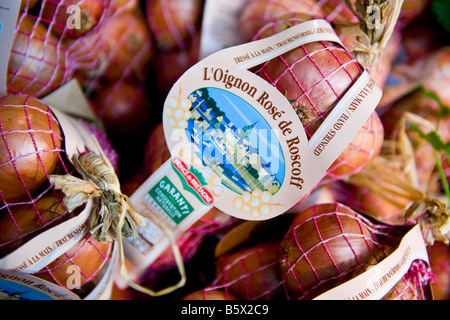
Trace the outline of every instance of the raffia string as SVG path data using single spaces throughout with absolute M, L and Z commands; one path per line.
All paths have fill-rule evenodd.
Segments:
M 159 296 L 167 294 L 185 285 L 186 279 L 184 264 L 179 248 L 171 231 L 156 215 L 139 212 L 134 207 L 129 198 L 121 193 L 119 181 L 111 164 L 103 152 L 99 155 L 93 152 L 89 152 L 73 157 L 72 161 L 76 169 L 83 179 L 78 178 L 71 175 L 50 175 L 50 181 L 53 186 L 64 193 L 64 203 L 70 212 L 87 202 L 89 198 L 96 200 L 98 210 L 91 212 L 89 220 L 90 231 L 94 239 L 100 242 L 108 242 L 117 241 L 119 247 L 121 274 L 127 282 L 129 286 L 139 291 L 152 296 Z M 125 257 L 123 243 L 123 238 L 137 237 L 137 228 L 145 225 L 144 216 L 160 228 L 168 237 L 181 278 L 177 284 L 158 291 L 154 291 L 131 281 L 125 263 Z
M 369 66 L 375 63 L 382 53 L 394 30 L 403 4 L 403 0 L 392 0 L 392 7 L 390 0 L 356 0 L 354 8 L 349 0 L 345 0 L 348 7 L 359 20 L 359 23 L 336 24 L 336 28 L 339 33 L 347 35 L 355 35 L 356 37 L 352 48 L 349 48 L 354 54 L 359 63 L 365 66 Z
M 388 140 L 384 142 L 388 147 L 386 152 L 374 158 L 370 165 L 361 172 L 349 177 L 349 182 L 354 185 L 364 187 L 376 194 L 397 207 L 403 220 L 389 221 L 389 223 L 396 224 L 402 224 L 411 221 L 419 223 L 427 243 L 431 245 L 437 240 L 449 245 L 450 227 L 450 211 L 447 205 L 437 197 L 430 197 L 425 191 L 421 190 L 417 178 L 417 171 L 414 157 L 412 144 L 406 132 L 406 123 L 414 123 L 435 131 L 435 126 L 428 121 L 416 115 L 405 112 L 402 118 L 397 123 L 396 127 L 398 134 L 396 140 Z M 403 202 L 392 199 L 389 195 L 395 195 L 410 200 L 409 205 L 405 205 Z M 393 161 L 398 165 L 395 170 L 392 166 Z M 381 183 L 373 183 L 382 177 Z

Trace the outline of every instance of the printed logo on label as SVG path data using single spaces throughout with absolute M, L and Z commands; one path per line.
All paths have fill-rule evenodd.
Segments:
M 214 201 L 214 197 L 212 195 L 207 189 L 202 186 L 207 183 L 199 181 L 204 179 L 203 178 L 200 173 L 197 173 L 198 177 L 188 169 L 187 165 L 179 158 L 174 158 L 172 161 L 172 165 L 180 178 L 182 183 L 185 190 L 189 191 L 195 195 L 200 201 L 207 205 L 212 205 Z
M 194 210 L 192 206 L 186 199 L 182 194 L 170 180 L 165 176 L 147 193 L 163 210 L 177 225 L 186 218 Z

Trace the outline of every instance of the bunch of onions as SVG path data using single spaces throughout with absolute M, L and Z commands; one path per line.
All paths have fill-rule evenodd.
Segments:
M 253 38 L 256 33 L 264 26 L 268 23 L 279 19 L 279 17 L 290 14 L 292 15 L 305 13 L 318 19 L 324 19 L 330 23 L 339 22 L 356 22 L 357 19 L 345 4 L 345 1 L 333 0 L 320 1 L 312 0 L 252 0 L 247 2 L 242 11 L 239 22 L 241 32 L 245 40 L 249 40 Z
M 34 194 L 43 188 L 45 189 L 48 182 L 48 176 L 58 170 L 66 170 L 64 165 L 63 134 L 57 120 L 49 107 L 36 98 L 23 95 L 9 95 L 0 99 L 0 128 L 2 136 L 0 143 L 0 187 L 1 203 L 8 203 L 24 201 L 29 201 L 34 198 Z
M 20 94 L 18 93 L 33 95 L 39 98 L 44 96 L 61 86 L 65 82 L 67 77 L 66 54 L 66 47 L 54 34 L 48 31 L 48 27 L 39 19 L 27 14 L 22 14 L 17 24 L 8 65 L 7 80 L 7 89 L 9 94 Z
M 51 109 L 37 98 L 23 95 L 9 95 L 0 99 L 0 127 L 3 138 L 0 143 L 2 147 L 0 173 L 0 191 L 3 205 L 0 212 L 0 253 L 2 257 L 6 256 L 30 241 L 40 234 L 78 215 L 85 206 L 82 206 L 70 212 L 64 203 L 64 195 L 53 189 L 49 182 L 49 176 L 53 174 L 72 174 L 74 170 L 71 164 L 67 161 L 64 146 L 64 137 L 59 123 Z M 73 273 L 67 272 L 69 266 L 74 266 L 76 271 L 80 273 L 80 286 L 85 284 L 96 278 L 109 258 L 112 247 L 112 243 L 99 243 L 88 235 L 51 263 L 34 275 L 68 288 L 68 280 Z M 86 125 L 86 129 L 99 138 L 99 131 Z M 105 141 L 100 140 L 103 146 Z
M 216 269 L 217 283 L 221 288 L 239 299 L 252 300 L 261 300 L 286 299 L 286 292 L 280 271 L 280 254 L 281 254 L 279 241 L 264 242 L 252 247 L 244 248 L 235 252 L 229 253 L 219 257 L 216 263 Z
M 299 117 L 309 138 L 313 135 L 329 113 L 346 92 L 355 82 L 362 72 L 360 65 L 345 49 L 338 45 L 330 42 L 320 41 L 302 45 L 266 62 L 262 65 L 255 68 L 254 72 L 270 83 L 286 96 Z M 383 125 L 375 111 L 367 121 L 353 140 L 331 167 L 327 174 L 327 180 L 340 179 L 360 171 L 364 169 L 373 157 L 379 153 L 384 137 Z M 268 24 L 263 28 L 264 32 L 259 32 L 257 37 L 265 37 L 286 29 L 294 25 L 304 22 L 303 15 L 299 18 L 294 15 L 288 15 L 280 18 L 276 21 Z
M 311 299 L 360 274 L 389 255 L 399 243 L 401 233 L 393 227 L 375 224 L 348 207 L 339 203 L 316 205 L 297 215 L 281 243 L 283 253 L 282 264 L 282 273 L 285 277 L 286 286 L 291 294 L 298 299 Z M 425 285 L 419 282 L 411 275 L 407 274 L 385 297 L 389 299 L 422 299 L 422 287 L 410 295 L 406 289 L 408 281 L 414 288 Z
M 105 0 L 51 0 L 53 1 L 44 0 L 41 7 L 40 16 L 42 20 L 49 24 L 49 29 L 57 36 L 61 38 L 76 39 L 90 32 L 96 27 L 102 17 L 107 5 Z M 77 11 L 70 10 L 72 6 L 76 6 Z M 74 15 L 79 13 L 79 17 Z

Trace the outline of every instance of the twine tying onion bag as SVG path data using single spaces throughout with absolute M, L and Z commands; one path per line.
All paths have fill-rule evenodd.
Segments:
M 128 284 L 135 289 L 153 296 L 164 295 L 184 285 L 186 280 L 183 262 L 179 249 L 170 231 L 161 220 L 154 215 L 145 213 L 145 217 L 149 219 L 162 229 L 169 238 L 181 279 L 176 285 L 156 292 L 141 286 L 129 280 L 124 258 L 123 238 L 136 237 L 138 227 L 144 226 L 144 221 L 141 216 L 136 210 L 127 196 L 123 195 L 120 190 L 120 184 L 110 163 L 104 155 L 100 156 L 92 152 L 88 152 L 72 158 L 76 169 L 83 179 L 68 175 L 63 176 L 55 175 L 50 176 L 50 180 L 57 190 L 61 190 L 65 195 L 64 202 L 70 211 L 87 202 L 89 198 L 95 199 L 97 207 L 91 215 L 89 221 L 90 232 L 96 241 L 105 242 L 117 241 L 120 251 L 121 275 L 126 279 Z
M 64 202 L 70 211 L 86 203 L 90 198 L 96 200 L 97 207 L 89 218 L 89 224 L 90 232 L 96 241 L 105 242 L 117 241 L 120 251 L 121 275 L 126 279 L 128 284 L 135 289 L 153 296 L 157 296 L 169 293 L 185 284 L 186 279 L 183 262 L 179 249 L 170 231 L 161 220 L 151 214 L 145 213 L 145 216 L 162 229 L 169 238 L 180 274 L 182 278 L 177 285 L 156 292 L 130 281 L 125 264 L 122 238 L 136 237 L 138 228 L 145 224 L 141 216 L 136 210 L 127 196 L 121 193 L 118 179 L 110 162 L 104 155 L 100 156 L 92 152 L 88 152 L 72 158 L 75 167 L 84 179 L 77 178 L 71 175 L 50 175 L 50 181 L 55 188 L 62 191 L 65 195 Z

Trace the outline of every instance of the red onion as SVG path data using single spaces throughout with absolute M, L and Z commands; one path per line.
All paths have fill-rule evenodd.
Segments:
M 39 98 L 44 96 L 61 86 L 66 81 L 66 70 L 65 53 L 66 49 L 56 36 L 49 32 L 46 25 L 30 15 L 25 14 L 20 16 L 17 24 L 8 65 L 7 84 L 8 93 L 13 94 L 21 93 L 26 94 L 33 95 Z
M 262 243 L 253 247 L 245 248 L 234 253 L 230 253 L 220 257 L 217 262 L 217 269 L 216 273 L 221 287 L 228 291 L 239 299 L 254 300 L 252 299 L 265 300 L 274 299 L 286 297 L 285 289 L 283 283 L 280 272 L 280 252 L 279 241 Z
M 110 258 L 113 246 L 111 242 L 105 243 L 99 242 L 93 239 L 89 233 L 70 249 L 49 264 L 44 268 L 33 275 L 38 277 L 57 284 L 68 289 L 81 289 L 85 285 L 96 279 L 100 275 Z M 73 287 L 79 284 L 81 288 Z M 81 281 L 77 284 L 75 279 Z
M 107 19 L 106 23 L 100 30 L 99 45 L 104 56 L 104 66 L 106 70 L 101 75 L 109 81 L 114 82 L 121 78 L 136 77 L 137 80 L 141 80 L 145 76 L 145 71 L 149 65 L 154 55 L 154 49 L 149 29 L 141 12 L 136 8 L 133 10 L 118 11 Z M 101 90 L 101 82 L 98 90 Z
M 61 162 L 61 156 L 63 144 L 63 135 L 58 122 L 49 107 L 36 98 L 23 95 L 10 95 L 0 99 L 0 129 L 2 136 L 0 143 L 0 190 L 2 202 L 13 202 L 32 199 L 32 194 L 41 188 L 48 180 L 48 176 L 56 170 Z
M 389 228 L 378 227 L 359 214 L 344 205 L 337 203 L 331 204 L 320 204 L 312 207 L 299 214 L 292 223 L 281 244 L 283 252 L 282 273 L 286 278 L 286 285 L 290 292 L 298 299 L 310 299 L 350 279 L 385 258 L 392 250 L 392 239 L 388 232 Z
M 430 261 L 430 266 L 435 276 L 434 280 L 432 282 L 433 291 L 435 300 L 450 300 L 450 251 L 448 245 L 439 242 L 435 242 L 434 245 L 427 247 Z
M 267 23 L 271 22 L 286 14 L 307 14 L 317 18 L 324 19 L 329 22 L 347 22 L 358 21 L 346 5 L 344 1 L 336 0 L 327 0 L 323 1 L 309 0 L 250 0 L 243 8 L 240 18 L 240 29 L 245 40 L 249 40 L 254 37 L 255 33 Z
M 265 63 L 254 71 L 270 83 L 286 96 L 297 113 L 303 125 L 308 136 L 311 137 L 329 113 L 346 92 L 355 82 L 363 71 L 355 59 L 342 47 L 333 43 L 323 41 L 305 44 Z M 366 122 L 348 146 L 330 168 L 327 174 L 327 180 L 339 179 L 363 170 L 370 162 L 373 157 L 379 153 L 384 137 L 383 125 L 375 111 Z M 293 25 L 304 22 L 305 15 L 286 15 L 268 24 L 258 33 L 258 37 L 265 37 L 286 29 Z

